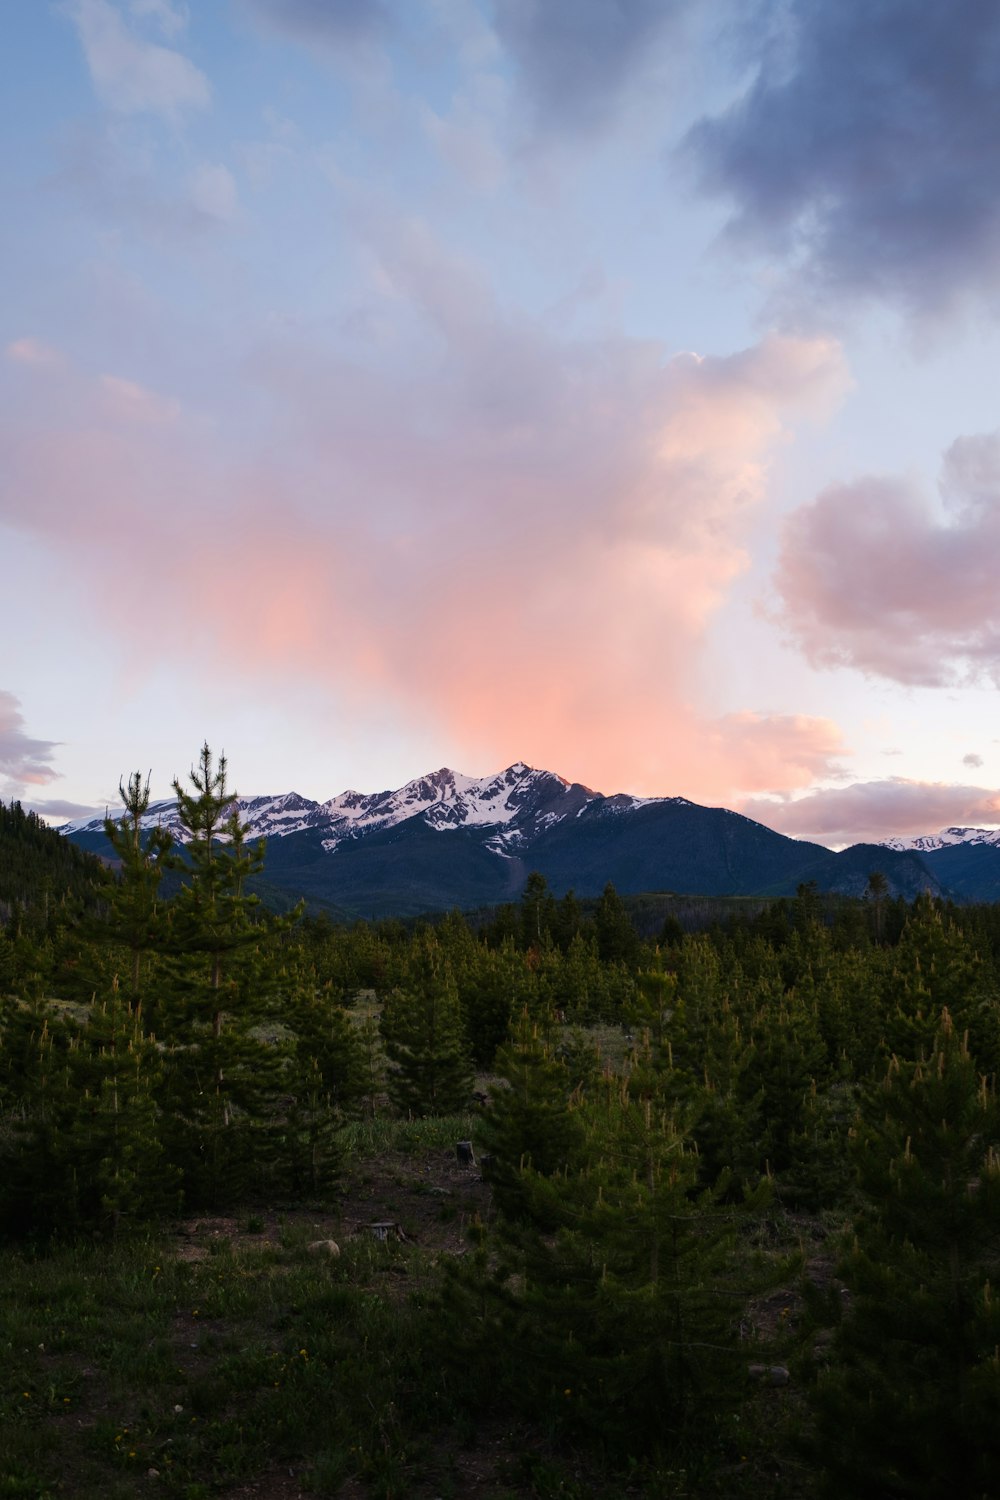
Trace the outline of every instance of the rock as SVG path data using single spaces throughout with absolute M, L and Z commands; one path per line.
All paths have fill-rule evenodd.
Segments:
M 338 1258 L 341 1253 L 339 1244 L 332 1239 L 321 1239 L 309 1243 L 307 1247 L 309 1253 L 318 1256 L 326 1256 L 330 1258 Z

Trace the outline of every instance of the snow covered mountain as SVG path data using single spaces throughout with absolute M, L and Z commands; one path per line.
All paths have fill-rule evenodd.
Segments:
M 954 826 L 941 830 L 937 835 L 926 835 L 910 839 L 893 839 L 885 841 L 885 847 L 895 852 L 907 852 L 919 856 L 941 885 L 956 901 L 993 902 L 1000 900 L 1000 829 Z
M 920 851 L 861 846 L 835 854 L 819 845 L 796 841 L 726 809 L 702 807 L 682 797 L 608 796 L 518 761 L 496 775 L 479 779 L 442 768 L 392 790 L 369 794 L 347 791 L 320 803 L 291 792 L 278 796 L 236 797 L 240 815 L 253 836 L 267 839 L 267 885 L 341 916 L 380 916 L 495 904 L 518 898 L 532 869 L 544 874 L 555 894 L 598 895 L 609 880 L 621 892 L 677 891 L 692 895 L 793 895 L 799 882 L 815 881 L 820 889 L 861 894 L 874 861 L 884 868 L 893 892 L 909 897 L 926 888 L 941 889 Z M 106 857 L 110 852 L 100 818 L 64 825 L 62 831 L 79 844 Z M 161 801 L 150 808 L 144 823 L 164 826 L 182 840 L 176 801 Z
M 608 798 L 554 774 L 517 762 L 493 777 L 474 778 L 443 768 L 409 782 L 399 789 L 367 794 L 347 790 L 321 804 L 292 792 L 277 796 L 236 797 L 240 815 L 253 838 L 279 838 L 308 829 L 321 830 L 323 850 L 332 854 L 343 844 L 418 816 L 431 829 L 443 832 L 463 828 L 488 830 L 485 846 L 500 854 L 524 847 L 546 827 L 578 814 L 598 800 L 611 811 L 626 811 L 655 802 L 684 803 L 682 798 L 643 799 L 622 794 Z M 143 821 L 143 827 L 165 827 L 180 841 L 183 837 L 176 799 L 152 803 Z M 103 834 L 103 817 L 64 824 L 60 831 L 68 836 Z
M 281 836 L 324 823 L 322 805 L 292 792 L 277 796 L 236 797 L 241 819 L 254 838 Z M 152 802 L 142 821 L 143 828 L 164 827 L 177 839 L 183 841 L 184 831 L 180 821 L 176 798 Z M 60 827 L 58 831 L 79 841 L 81 835 L 103 835 L 104 817 L 100 816 L 68 823 Z M 108 812 L 116 819 L 120 809 L 112 808 Z
M 960 844 L 975 845 L 983 844 L 1000 847 L 1000 829 L 989 829 L 953 826 L 942 830 L 937 835 L 925 835 L 907 839 L 891 838 L 881 841 L 883 846 L 898 851 L 914 851 L 925 853 Z

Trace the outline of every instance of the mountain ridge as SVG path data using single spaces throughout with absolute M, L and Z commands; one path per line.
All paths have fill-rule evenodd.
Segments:
M 821 890 L 860 894 L 873 867 L 883 870 L 892 893 L 911 899 L 923 889 L 941 895 L 945 886 L 930 867 L 931 854 L 864 844 L 834 853 L 822 845 L 792 839 L 729 809 L 704 807 L 680 796 L 644 798 L 622 793 L 608 795 L 518 760 L 495 775 L 476 778 L 443 767 L 393 789 L 367 794 L 350 789 L 320 803 L 294 792 L 233 798 L 251 835 L 268 840 L 267 883 L 346 916 L 412 915 L 443 908 L 491 905 L 518 897 L 531 870 L 542 872 L 556 894 L 598 895 L 609 881 L 623 894 L 668 890 L 686 894 L 764 896 L 792 895 L 800 883 L 814 881 Z M 104 854 L 103 817 L 64 825 L 60 831 L 85 848 Z M 143 821 L 147 828 L 160 825 L 182 838 L 176 800 L 153 803 Z

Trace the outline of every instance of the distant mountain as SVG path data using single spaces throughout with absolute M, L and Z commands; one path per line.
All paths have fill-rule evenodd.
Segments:
M 938 894 L 941 885 L 918 852 L 863 845 L 835 854 L 820 845 L 793 840 L 734 812 L 700 806 L 682 797 L 640 798 L 623 794 L 605 795 L 519 761 L 492 778 L 470 778 L 443 767 L 398 789 L 369 794 L 348 791 L 321 803 L 292 792 L 277 796 L 238 797 L 239 812 L 254 836 L 268 839 L 267 878 L 269 885 L 300 894 L 342 916 L 411 914 L 455 906 L 469 908 L 517 898 L 531 870 L 542 872 L 557 895 L 573 888 L 580 896 L 597 895 L 610 880 L 622 894 L 664 890 L 703 895 L 792 895 L 799 883 L 814 879 L 821 890 L 860 894 L 873 868 L 885 872 L 892 892 L 910 897 L 925 888 Z M 75 842 L 98 853 L 106 852 L 102 818 L 65 825 L 62 831 Z M 163 825 L 181 837 L 176 801 L 152 805 L 145 819 L 146 826 Z
M 895 850 L 912 850 L 919 853 L 924 863 L 955 899 L 961 901 L 1000 901 L 1000 830 L 955 826 L 941 830 L 937 835 L 926 835 L 907 840 L 893 839 L 886 841 L 886 846 Z
M 899 851 L 915 851 L 925 854 L 960 845 L 988 845 L 1000 847 L 1000 829 L 987 829 L 972 827 L 953 826 L 942 830 L 937 835 L 925 835 L 907 839 L 891 838 L 883 841 L 883 846 Z

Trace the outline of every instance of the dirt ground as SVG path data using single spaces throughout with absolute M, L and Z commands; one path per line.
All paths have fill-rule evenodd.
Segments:
M 178 1258 L 188 1261 L 204 1260 L 212 1254 L 212 1241 L 228 1240 L 234 1250 L 284 1243 L 296 1232 L 308 1234 L 309 1240 L 332 1239 L 340 1245 L 357 1236 L 372 1235 L 375 1223 L 396 1226 L 387 1233 L 426 1250 L 452 1254 L 465 1253 L 467 1228 L 477 1216 L 485 1220 L 490 1214 L 491 1194 L 478 1165 L 462 1165 L 454 1152 L 429 1151 L 422 1153 L 390 1153 L 355 1164 L 335 1208 L 326 1212 L 311 1209 L 267 1210 L 236 1216 L 198 1215 L 179 1221 L 173 1234 Z

